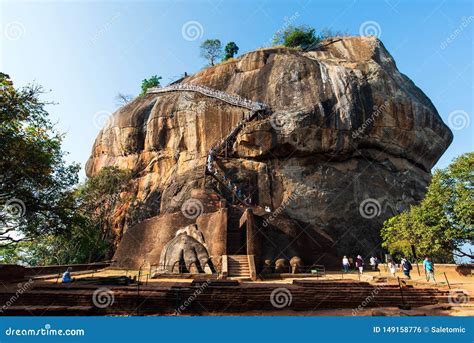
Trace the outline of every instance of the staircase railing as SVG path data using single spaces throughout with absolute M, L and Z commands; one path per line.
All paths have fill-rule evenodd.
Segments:
M 219 179 L 218 175 L 219 171 L 223 174 L 226 175 L 225 171 L 221 169 L 219 165 L 215 163 L 217 156 L 221 154 L 225 151 L 227 151 L 228 146 L 232 147 L 233 143 L 236 138 L 238 134 L 246 125 L 250 121 L 256 118 L 259 112 L 265 112 L 265 110 L 258 109 L 260 110 L 254 110 L 235 126 L 228 135 L 221 140 L 216 143 L 208 152 L 207 159 L 206 172 L 213 177 L 219 182 L 225 186 L 227 190 L 231 192 L 233 196 L 233 198 L 245 206 L 252 206 L 249 202 L 239 196 L 234 190 L 233 185 L 227 186 L 224 181 Z
M 204 86 L 187 83 L 179 83 L 164 87 L 153 87 L 148 89 L 147 93 L 151 94 L 164 93 L 178 91 L 188 91 L 197 92 L 207 96 L 213 97 L 233 105 L 246 108 L 253 111 L 265 110 L 267 107 L 264 103 L 258 102 L 254 102 L 250 100 L 237 95 L 232 95 L 228 93 L 208 87 Z
M 216 172 L 208 172 L 207 174 L 211 176 L 213 178 L 219 183 L 233 196 L 234 202 L 236 201 L 247 207 L 252 205 L 245 199 L 244 199 L 235 192 L 233 188 L 233 185 L 229 186 L 225 181 L 223 178 L 221 178 L 216 168 Z

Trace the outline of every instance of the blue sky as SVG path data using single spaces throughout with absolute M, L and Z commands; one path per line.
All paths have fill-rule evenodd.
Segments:
M 449 0 L 423 1 L 418 0 L 338 1 L 295 0 L 291 1 L 224 1 L 220 0 L 184 1 L 16 1 L 3 0 L 0 4 L 0 24 L 2 31 L 0 51 L 0 70 L 9 74 L 18 87 L 34 80 L 52 91 L 45 97 L 58 103 L 48 108 L 59 130 L 65 133 L 64 149 L 69 152 L 67 160 L 84 164 L 89 156 L 93 142 L 106 116 L 117 108 L 115 97 L 118 92 L 137 95 L 142 79 L 158 73 L 166 83 L 185 72 L 194 73 L 207 63 L 199 57 L 199 45 L 205 38 L 218 38 L 225 42 L 232 40 L 238 44 L 242 53 L 268 44 L 274 32 L 291 20 L 294 25 L 307 24 L 318 28 L 329 27 L 356 35 L 363 31 L 377 34 L 395 59 L 400 70 L 414 81 L 432 100 L 446 123 L 453 129 L 454 141 L 436 167 L 445 167 L 457 155 L 474 150 L 473 85 L 473 36 L 474 14 L 472 1 Z

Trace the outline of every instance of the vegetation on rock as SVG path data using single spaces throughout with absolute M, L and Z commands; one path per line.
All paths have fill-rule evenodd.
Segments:
M 129 94 L 120 93 L 119 91 L 116 96 L 115 98 L 117 106 L 122 106 L 128 104 L 133 98 L 133 96 Z
M 222 47 L 221 43 L 219 39 L 206 39 L 200 46 L 200 55 L 207 60 L 208 60 L 211 66 L 214 66 L 215 62 L 222 56 Z
M 145 95 L 148 89 L 154 87 L 158 87 L 160 84 L 160 80 L 163 78 L 160 76 L 154 75 L 148 79 L 144 79 L 142 82 L 141 87 L 141 91 L 140 95 Z
M 225 54 L 223 59 L 226 60 L 233 58 L 238 52 L 239 48 L 236 44 L 235 42 L 231 42 L 227 43 L 224 49 L 224 52 Z
M 284 30 L 278 31 L 273 38 L 273 45 L 282 45 L 287 47 L 296 48 L 296 47 L 301 48 L 305 50 L 310 49 L 314 47 L 321 41 L 320 37 L 316 35 L 316 31 L 315 29 L 305 25 L 295 27 L 291 25 Z

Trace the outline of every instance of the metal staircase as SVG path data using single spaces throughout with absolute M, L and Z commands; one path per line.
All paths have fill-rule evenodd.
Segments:
M 227 156 L 229 155 L 229 150 L 231 150 L 236 139 L 241 130 L 246 126 L 248 122 L 252 121 L 260 115 L 266 115 L 266 105 L 262 108 L 254 109 L 242 120 L 234 127 L 228 135 L 216 143 L 208 152 L 205 174 L 209 175 L 213 178 L 227 190 L 227 192 L 231 194 L 233 199 L 232 203 L 239 203 L 245 206 L 250 206 L 252 205 L 234 190 L 234 185 L 216 161 L 218 157 Z M 221 195 L 226 196 L 220 192 Z
M 252 205 L 234 190 L 234 185 L 223 170 L 215 163 L 218 156 L 227 155 L 232 148 L 236 138 L 240 131 L 245 127 L 247 123 L 253 120 L 259 116 L 267 114 L 268 106 L 261 102 L 255 102 L 240 96 L 231 94 L 205 86 L 188 83 L 178 83 L 163 87 L 152 87 L 146 92 L 149 94 L 159 94 L 173 92 L 196 92 L 225 102 L 231 105 L 248 109 L 250 111 L 231 131 L 228 135 L 216 143 L 208 152 L 205 174 L 210 176 L 222 187 L 215 187 L 219 194 L 225 198 L 230 194 L 233 204 L 238 203 L 245 206 Z M 225 190 L 226 194 L 222 194 L 222 190 Z
M 231 105 L 249 109 L 250 113 L 234 127 L 228 135 L 216 143 L 208 152 L 205 174 L 211 176 L 222 187 L 214 187 L 222 197 L 226 198 L 228 197 L 218 190 L 222 188 L 231 195 L 233 204 L 238 203 L 245 206 L 250 206 L 251 204 L 234 191 L 234 185 L 227 176 L 224 170 L 222 170 L 216 162 L 217 157 L 223 154 L 227 154 L 232 147 L 239 132 L 245 127 L 247 123 L 253 120 L 259 116 L 267 114 L 268 106 L 261 102 L 255 102 L 240 96 L 231 94 L 205 86 L 188 83 L 178 83 L 163 87 L 153 87 L 147 90 L 147 94 L 160 94 L 172 92 L 196 92 L 225 102 Z
M 162 87 L 153 87 L 147 90 L 147 94 L 155 94 L 172 92 L 179 91 L 188 91 L 195 92 L 211 97 L 221 100 L 235 106 L 246 108 L 252 111 L 259 111 L 266 110 L 267 106 L 263 103 L 259 102 L 254 102 L 250 100 L 237 95 L 232 95 L 228 93 L 208 87 L 200 85 L 196 85 L 188 83 L 180 83 Z

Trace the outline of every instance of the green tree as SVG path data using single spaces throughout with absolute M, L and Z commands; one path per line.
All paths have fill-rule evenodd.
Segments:
M 148 79 L 144 79 L 142 82 L 141 86 L 142 92 L 139 94 L 142 95 L 146 94 L 148 89 L 153 87 L 157 87 L 160 86 L 160 80 L 163 78 L 160 76 L 154 75 Z
M 413 206 L 406 212 L 389 219 L 385 222 L 381 233 L 384 246 L 392 253 L 410 254 L 410 246 L 414 244 L 421 255 L 430 255 L 442 262 L 451 262 L 454 256 L 474 258 L 473 255 L 462 250 L 463 244 L 474 241 L 474 230 L 473 226 L 474 212 L 474 153 L 466 153 L 453 161 L 448 168 L 435 171 L 425 198 L 419 205 Z
M 17 90 L 7 74 L 0 73 L 0 246 L 33 240 L 44 235 L 66 231 L 74 221 L 74 204 L 73 187 L 78 181 L 79 164 L 68 165 L 63 161 L 64 153 L 61 149 L 61 145 L 63 136 L 55 130 L 44 107 L 46 103 L 39 98 L 43 91 L 39 85 L 30 85 Z
M 200 46 L 200 56 L 208 60 L 211 66 L 214 66 L 216 60 L 220 58 L 222 55 L 222 46 L 220 40 L 216 39 L 206 39 Z
M 86 242 L 92 249 L 85 249 L 89 251 L 89 261 L 94 261 L 111 258 L 117 238 L 123 233 L 114 231 L 114 222 L 118 210 L 130 200 L 125 194 L 126 189 L 132 176 L 129 171 L 119 169 L 115 167 L 106 167 L 101 169 L 97 175 L 88 179 L 76 192 L 77 200 L 78 215 L 80 215 L 82 227 L 87 227 L 85 238 L 89 235 L 88 232 L 94 232 L 94 239 Z
M 0 250 L 0 254 L 4 262 L 13 263 L 20 263 L 32 265 L 87 263 L 106 260 L 112 257 L 116 240 L 118 234 L 114 229 L 115 216 L 122 206 L 129 202 L 129 198 L 124 193 L 131 176 L 129 172 L 113 167 L 105 167 L 95 176 L 90 178 L 77 188 L 74 193 L 75 204 L 74 213 L 74 219 L 68 229 L 62 232 L 49 233 L 38 237 L 34 240 L 22 242 L 11 248 L 7 246 Z
M 0 258 L 2 262 L 37 264 L 80 263 L 110 258 L 113 251 L 116 235 L 113 227 L 116 211 L 128 202 L 124 191 L 131 177 L 130 173 L 116 168 L 103 168 L 98 174 L 77 187 L 79 164 L 66 165 L 63 159 L 64 154 L 61 149 L 62 135 L 56 132 L 44 108 L 46 104 L 39 98 L 43 92 L 40 86 L 32 85 L 19 89 L 15 89 L 8 75 L 0 73 Z
M 305 25 L 295 27 L 290 25 L 285 30 L 277 31 L 273 38 L 273 45 L 283 45 L 287 47 L 291 47 L 295 48 L 297 47 L 301 48 L 305 50 L 310 49 L 314 47 L 319 43 L 321 39 L 316 34 L 314 28 L 309 27 Z
M 227 60 L 234 57 L 234 55 L 238 53 L 239 48 L 236 44 L 235 42 L 231 42 L 227 43 L 224 49 L 224 54 L 225 52 L 224 59 L 225 60 Z

